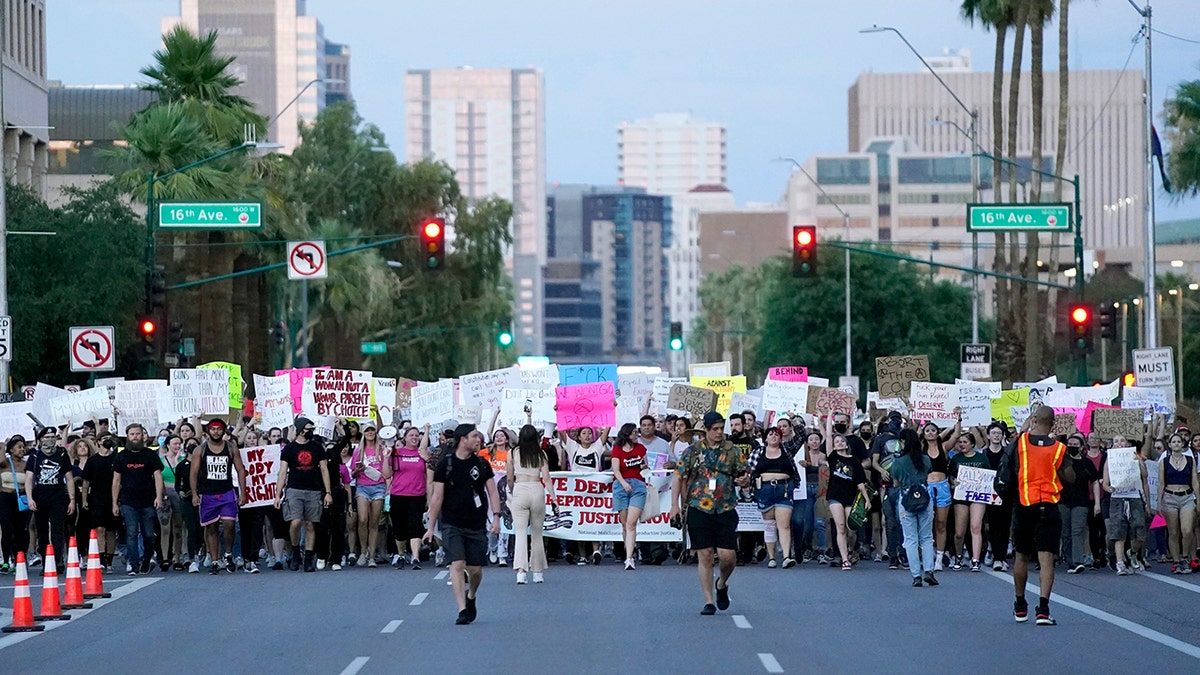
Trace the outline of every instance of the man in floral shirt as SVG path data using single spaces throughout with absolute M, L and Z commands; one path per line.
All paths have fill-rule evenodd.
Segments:
M 705 601 L 701 615 L 712 615 L 729 607 L 728 579 L 734 570 L 738 520 L 736 486 L 749 486 L 745 460 L 739 448 L 725 438 L 723 417 L 718 412 L 708 412 L 703 419 L 704 439 L 686 448 L 679 462 L 673 480 L 671 518 L 677 517 L 686 503 L 688 507 L 687 533 L 692 550 L 697 554 L 700 582 Z M 714 548 L 719 559 L 719 572 L 715 583 L 716 601 L 714 605 L 713 560 Z

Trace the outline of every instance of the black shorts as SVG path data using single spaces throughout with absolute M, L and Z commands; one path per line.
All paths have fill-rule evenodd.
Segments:
M 713 548 L 731 550 L 736 550 L 738 542 L 737 531 L 739 521 L 736 509 L 717 514 L 708 513 L 693 507 L 688 510 L 687 523 L 687 532 L 690 539 L 690 547 L 693 551 Z
M 111 503 L 106 504 L 102 503 L 94 502 L 89 505 L 89 508 L 86 513 L 88 522 L 91 528 L 103 528 L 108 532 L 117 532 L 123 525 L 123 519 L 119 516 L 114 516 L 112 512 L 112 507 Z
M 1056 553 L 1060 550 L 1062 526 L 1060 511 L 1057 504 L 1042 503 L 1030 506 L 1015 505 L 1013 512 L 1014 530 L 1013 540 L 1015 552 L 1025 555 L 1032 556 L 1040 552 Z
M 465 561 L 467 566 L 478 567 L 485 565 L 487 557 L 487 536 L 485 530 L 466 529 L 444 524 L 442 524 L 441 529 L 443 545 L 446 553 L 446 562 L 451 563 L 457 561 Z
M 426 507 L 426 500 L 424 496 L 406 496 L 390 495 L 389 511 L 392 528 L 393 538 L 399 541 L 421 538 L 425 530 L 423 518 Z

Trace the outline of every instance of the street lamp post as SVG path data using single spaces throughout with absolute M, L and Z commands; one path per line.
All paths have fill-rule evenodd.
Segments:
M 896 34 L 954 100 L 970 117 L 970 123 L 967 134 L 971 143 L 972 202 L 979 202 L 979 172 L 977 152 L 978 148 L 977 138 L 979 123 L 979 110 L 967 106 L 897 28 L 886 26 L 873 26 L 859 31 L 861 33 L 892 32 Z M 972 274 L 972 342 L 979 344 L 979 320 L 981 296 L 979 290 L 979 274 Z M 979 269 L 979 244 L 977 232 L 972 232 L 972 269 Z
M 304 85 L 293 98 L 274 115 L 267 123 L 265 129 L 270 139 L 270 129 L 289 108 L 296 103 L 301 96 L 312 86 L 319 83 L 324 84 L 345 84 L 344 80 L 336 78 L 315 78 Z
M 845 250 L 845 273 L 844 278 L 845 300 L 845 374 L 848 378 L 852 376 L 851 337 L 852 339 L 851 319 L 850 253 L 848 246 Z M 850 227 L 850 217 L 809 173 L 805 169 L 797 160 L 789 157 L 781 157 L 776 161 L 789 161 L 809 180 L 826 199 L 843 217 L 846 242 L 849 243 Z

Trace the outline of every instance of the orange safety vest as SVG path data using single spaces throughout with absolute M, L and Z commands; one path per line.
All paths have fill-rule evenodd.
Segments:
M 1017 449 L 1019 502 L 1026 507 L 1042 503 L 1058 504 L 1062 487 L 1057 473 L 1066 452 L 1066 446 L 1057 440 L 1053 445 L 1041 446 L 1029 442 L 1027 433 L 1018 436 Z

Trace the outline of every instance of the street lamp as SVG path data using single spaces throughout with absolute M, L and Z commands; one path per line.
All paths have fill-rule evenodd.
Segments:
M 298 100 L 309 88 L 318 83 L 325 84 L 345 84 L 344 80 L 336 78 L 315 78 L 304 85 L 294 97 L 284 106 L 267 122 L 266 129 L 269 138 L 271 127 L 291 106 L 295 104 Z
M 891 32 L 897 35 L 953 99 L 970 117 L 970 123 L 966 133 L 971 143 L 972 202 L 979 202 L 979 189 L 978 146 L 977 140 L 979 115 L 978 110 L 967 106 L 897 28 L 886 26 L 873 26 L 859 31 L 861 33 L 870 33 Z M 979 344 L 979 309 L 981 297 L 979 290 L 979 276 L 976 272 L 972 277 L 972 342 Z M 972 232 L 972 269 L 979 270 L 979 245 L 977 232 Z M 962 129 L 958 124 L 950 122 L 957 128 Z
M 1144 8 L 1138 6 L 1134 0 L 1128 0 L 1130 4 L 1144 20 L 1142 36 L 1145 42 L 1145 75 L 1144 110 L 1145 176 L 1144 188 L 1145 196 L 1144 288 L 1146 319 L 1144 328 L 1145 348 L 1154 348 L 1158 346 L 1157 311 L 1154 300 L 1156 296 L 1156 239 L 1154 177 L 1153 128 L 1152 11 L 1149 0 Z
M 847 378 L 852 377 L 851 340 L 851 297 L 850 274 L 850 250 L 848 245 L 845 249 L 845 278 L 844 282 L 845 292 L 845 373 Z M 850 217 L 809 173 L 805 169 L 796 159 L 788 157 L 780 157 L 773 160 L 791 162 L 816 188 L 826 199 L 843 217 L 846 240 L 847 245 L 849 242 L 850 228 Z

